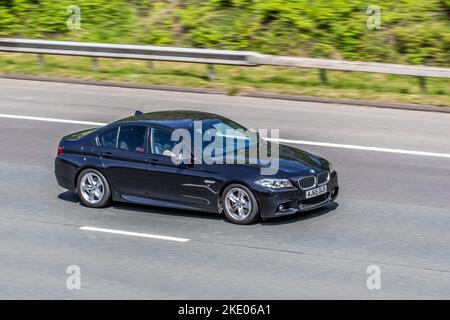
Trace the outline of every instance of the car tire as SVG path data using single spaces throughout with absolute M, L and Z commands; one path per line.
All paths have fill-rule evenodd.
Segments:
M 80 199 L 83 204 L 88 207 L 93 208 L 101 208 L 106 206 L 110 203 L 111 197 L 111 191 L 108 183 L 105 177 L 98 170 L 92 169 L 84 169 L 79 175 L 77 183 L 77 191 Z
M 258 203 L 255 197 L 250 189 L 240 184 L 232 184 L 226 187 L 222 195 L 222 201 L 223 211 L 225 215 L 229 221 L 236 224 L 240 224 L 244 225 L 253 223 L 259 216 L 259 208 Z

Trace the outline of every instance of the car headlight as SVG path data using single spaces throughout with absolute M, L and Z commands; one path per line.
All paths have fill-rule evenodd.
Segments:
M 334 170 L 333 166 L 331 162 L 329 162 L 329 170 L 330 174 L 334 172 Z
M 264 179 L 256 181 L 255 182 L 255 183 L 264 187 L 272 189 L 279 189 L 293 187 L 293 186 L 290 180 L 286 179 Z

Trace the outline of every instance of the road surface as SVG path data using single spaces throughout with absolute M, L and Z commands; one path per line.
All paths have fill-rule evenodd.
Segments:
M 437 113 L 215 95 L 159 91 L 0 79 L 0 299 L 310 299 L 450 298 L 450 115 Z M 280 138 L 294 141 L 294 145 L 331 160 L 339 174 L 341 189 L 337 204 L 324 209 L 246 226 L 232 225 L 221 217 L 211 214 L 115 203 L 112 207 L 97 210 L 82 207 L 76 195 L 66 192 L 57 185 L 53 173 L 53 161 L 59 140 L 65 134 L 91 127 L 83 121 L 105 123 L 133 114 L 136 108 L 145 112 L 172 109 L 190 109 L 219 113 L 252 128 L 280 128 Z M 81 290 L 67 289 L 67 268 L 74 265 L 81 269 Z M 367 268 L 375 264 L 381 271 L 381 288 L 369 290 Z M 119 230 L 126 234 L 109 233 L 79 229 L 83 227 Z M 136 236 L 127 232 L 185 239 L 181 242 L 162 238 Z M 66 124 L 58 119 L 75 121 Z

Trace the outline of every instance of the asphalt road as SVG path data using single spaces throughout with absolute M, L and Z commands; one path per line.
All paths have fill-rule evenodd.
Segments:
M 20 119 L 0 118 L 0 299 L 87 299 L 96 298 L 129 299 L 343 299 L 450 298 L 450 158 L 309 145 L 297 146 L 332 160 L 340 176 L 341 192 L 336 205 L 320 210 L 247 226 L 232 225 L 217 215 L 133 205 L 117 204 L 105 209 L 95 210 L 81 206 L 76 195 L 66 192 L 57 185 L 53 173 L 53 161 L 60 136 L 89 127 L 85 125 Z M 148 111 L 172 109 L 193 109 L 219 113 L 252 128 L 281 128 L 280 138 L 450 154 L 450 115 L 435 113 L 213 95 L 116 88 L 1 79 L 0 84 L 0 114 L 101 122 L 108 122 L 131 114 L 137 109 Z M 184 238 L 191 241 L 181 242 L 79 230 L 85 226 Z M 68 290 L 66 270 L 71 264 L 81 267 L 81 290 Z M 381 289 L 369 290 L 366 285 L 368 265 L 377 265 L 381 271 Z

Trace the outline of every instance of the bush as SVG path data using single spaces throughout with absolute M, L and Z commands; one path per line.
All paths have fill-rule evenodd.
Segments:
M 399 63 L 438 65 L 450 65 L 450 0 L 388 0 L 380 2 L 381 14 L 381 29 L 370 30 L 366 27 L 368 3 L 364 0 L 292 0 L 288 1 L 274 0 L 170 0 L 163 1 L 133 0 L 0 0 L 0 35 L 2 36 L 124 43 L 135 43 L 161 45 L 171 45 L 259 51 L 263 53 L 338 58 Z M 65 23 L 68 17 L 67 6 L 77 4 L 81 9 L 81 30 L 68 30 Z

